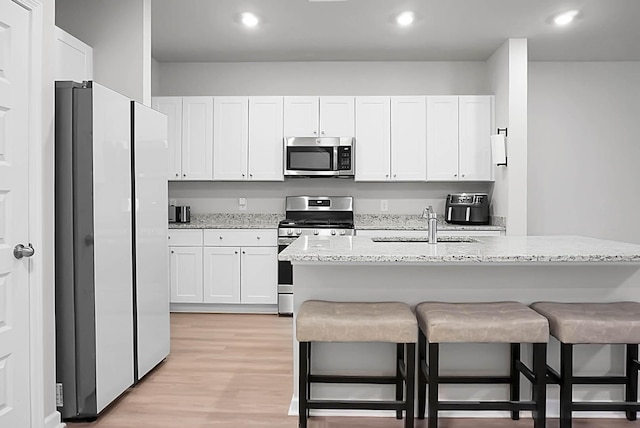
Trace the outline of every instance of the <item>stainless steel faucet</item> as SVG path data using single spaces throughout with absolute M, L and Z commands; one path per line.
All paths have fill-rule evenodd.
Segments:
M 437 244 L 437 215 L 433 209 L 431 205 L 423 210 L 423 218 L 428 218 L 428 242 L 431 244 Z

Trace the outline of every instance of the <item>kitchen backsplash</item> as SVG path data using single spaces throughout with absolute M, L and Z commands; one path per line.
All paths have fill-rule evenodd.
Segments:
M 354 196 L 354 213 L 359 214 L 402 214 L 421 213 L 426 206 L 432 205 L 436 212 L 444 214 L 446 194 L 464 192 L 479 192 L 492 194 L 493 183 L 475 183 L 471 182 L 459 183 L 364 183 L 346 179 L 316 178 L 312 179 L 289 179 L 283 182 L 169 182 L 169 200 L 175 199 L 178 205 L 190 205 L 192 214 L 213 213 L 284 213 L 284 197 L 295 195 L 311 195 Z M 246 198 L 246 210 L 240 210 L 239 198 Z M 382 209 L 386 201 L 387 211 Z

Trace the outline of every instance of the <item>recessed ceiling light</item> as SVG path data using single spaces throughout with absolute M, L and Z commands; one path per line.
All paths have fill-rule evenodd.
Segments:
M 557 15 L 553 18 L 553 22 L 558 26 L 565 26 L 569 24 L 574 21 L 579 12 L 576 10 L 571 10 Z
M 396 17 L 396 21 L 399 26 L 405 27 L 410 25 L 414 22 L 415 16 L 413 12 L 409 11 L 406 11 L 401 13 Z
M 241 22 L 247 27 L 253 27 L 257 26 L 259 22 L 259 18 L 255 15 L 254 14 L 249 12 L 246 12 L 241 14 Z

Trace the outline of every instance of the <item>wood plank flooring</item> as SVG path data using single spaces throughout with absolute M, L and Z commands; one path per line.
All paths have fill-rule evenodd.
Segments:
M 171 354 L 167 360 L 118 400 L 93 423 L 68 423 L 69 428 L 254 428 L 297 428 L 297 417 L 287 416 L 292 390 L 292 318 L 271 315 L 195 314 L 173 313 L 171 317 Z M 401 428 L 403 423 L 393 418 L 311 417 L 308 428 Z M 509 428 L 532 427 L 531 419 L 512 421 L 508 419 L 441 419 L 440 428 Z M 574 428 L 640 428 L 640 422 L 635 423 L 620 419 L 574 420 Z M 415 428 L 427 428 L 426 421 L 416 421 Z M 558 428 L 557 420 L 550 420 L 547 428 Z

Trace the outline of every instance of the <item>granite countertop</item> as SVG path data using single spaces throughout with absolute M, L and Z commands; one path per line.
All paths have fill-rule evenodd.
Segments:
M 496 263 L 619 263 L 640 263 L 640 245 L 576 236 L 531 236 L 517 237 L 513 236 L 473 237 L 473 242 L 440 242 L 436 244 L 421 242 L 374 242 L 369 237 L 309 237 L 305 236 L 298 239 L 279 254 L 279 260 L 297 262 L 327 262 L 410 263 L 451 263 L 455 264 Z
M 284 214 L 266 214 L 215 213 L 211 214 L 195 214 L 191 216 L 191 222 L 187 223 L 169 223 L 169 229 L 277 229 L 279 222 L 284 218 Z
M 428 221 L 420 215 L 379 214 L 355 214 L 355 226 L 356 230 L 428 230 Z M 480 231 L 505 231 L 504 219 L 499 217 L 494 219 L 496 224 L 490 225 L 480 225 L 476 226 L 468 225 L 457 225 L 446 223 L 443 216 L 438 215 L 438 230 L 457 231 L 471 231 L 475 230 Z

